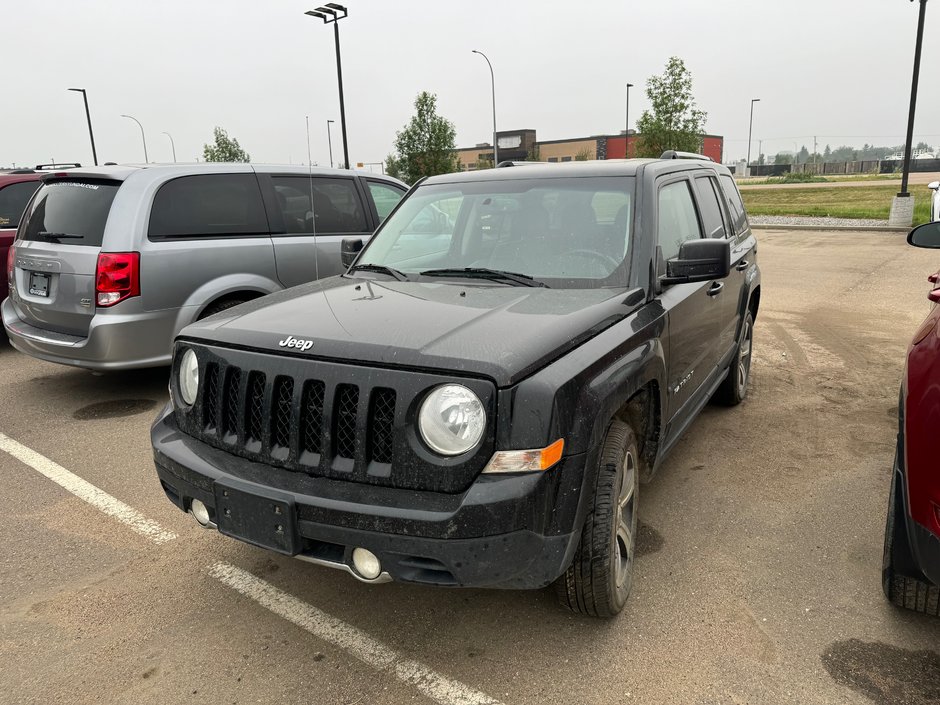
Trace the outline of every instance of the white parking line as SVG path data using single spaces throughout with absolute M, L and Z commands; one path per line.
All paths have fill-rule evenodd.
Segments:
M 210 575 L 241 594 L 254 600 L 272 612 L 302 628 L 319 638 L 341 648 L 365 663 L 377 669 L 390 672 L 398 679 L 414 686 L 423 694 L 442 705 L 501 705 L 498 701 L 481 692 L 438 673 L 423 664 L 407 658 L 360 630 L 290 595 L 248 572 L 227 563 L 219 562 L 209 568 Z
M 35 451 L 0 433 L 0 449 L 43 475 L 74 495 L 106 514 L 122 522 L 138 533 L 158 544 L 162 544 L 177 538 L 177 535 L 144 516 L 136 510 L 91 484 Z

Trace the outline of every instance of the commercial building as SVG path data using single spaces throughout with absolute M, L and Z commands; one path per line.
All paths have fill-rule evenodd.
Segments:
M 614 135 L 603 135 L 555 140 L 537 141 L 535 129 L 497 132 L 498 157 L 500 161 L 521 161 L 537 155 L 539 161 L 556 162 L 603 159 L 624 159 L 626 154 L 631 158 L 636 155 L 636 147 L 639 136 L 632 131 L 627 137 L 622 133 Z M 463 170 L 475 170 L 480 162 L 493 162 L 493 146 L 487 142 L 468 148 L 459 148 L 457 152 Z M 723 159 L 723 136 L 703 135 L 701 153 L 720 163 Z

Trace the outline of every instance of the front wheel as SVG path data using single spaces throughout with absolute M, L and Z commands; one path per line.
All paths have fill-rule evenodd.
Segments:
M 636 554 L 637 506 L 639 483 L 638 453 L 635 435 L 627 423 L 615 419 L 608 428 L 600 455 L 596 485 L 592 501 L 572 563 L 556 582 L 556 590 L 561 604 L 575 612 L 596 617 L 613 617 L 622 610 L 632 586 Z

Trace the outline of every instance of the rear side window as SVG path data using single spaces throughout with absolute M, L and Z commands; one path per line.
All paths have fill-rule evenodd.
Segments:
M 721 174 L 722 189 L 726 199 L 733 224 L 735 233 L 739 235 L 747 229 L 748 224 L 744 206 L 739 193 L 732 177 L 725 174 Z
M 21 217 L 30 198 L 40 185 L 40 181 L 39 180 L 14 183 L 0 189 L 0 228 L 14 228 L 18 227 Z
M 404 191 L 384 183 L 369 180 L 368 184 L 372 198 L 375 204 L 378 217 L 380 222 L 384 220 L 404 196 Z
M 286 233 L 327 234 L 362 233 L 369 231 L 364 209 L 354 179 L 296 176 L 274 176 L 272 180 L 279 205 L 283 214 Z
M 47 183 L 41 186 L 28 211 L 24 213 L 22 226 L 19 233 L 21 239 L 100 247 L 112 202 L 121 182 L 94 180 L 70 180 Z
M 688 182 L 683 180 L 666 185 L 660 189 L 658 199 L 658 239 L 664 259 L 668 260 L 676 257 L 683 242 L 701 237 L 702 233 Z
M 150 239 L 253 236 L 270 234 L 259 185 L 254 174 L 209 174 L 181 177 L 168 182 L 159 189 L 154 199 L 151 215 L 148 235 Z
M 727 236 L 720 200 L 715 190 L 714 179 L 706 177 L 698 177 L 694 181 L 705 229 L 706 237 L 715 238 L 722 238 Z

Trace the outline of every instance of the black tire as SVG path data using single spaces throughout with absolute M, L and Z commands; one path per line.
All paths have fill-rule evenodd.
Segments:
M 248 299 L 225 299 L 227 300 L 218 301 L 211 304 L 201 313 L 197 320 L 201 320 L 246 302 Z
M 893 471 L 886 524 L 882 580 L 884 593 L 889 601 L 899 607 L 921 613 L 940 617 L 940 588 L 918 577 L 913 577 L 899 572 L 896 568 L 897 563 L 914 564 L 908 543 L 907 528 L 904 522 L 904 508 L 902 500 L 897 491 L 897 473 Z
M 639 485 L 639 460 L 635 435 L 627 423 L 615 419 L 608 427 L 600 455 L 596 484 L 591 504 L 572 563 L 554 585 L 561 604 L 574 612 L 595 617 L 614 617 L 621 611 L 631 591 L 636 554 L 637 508 Z
M 734 406 L 741 403 L 746 396 L 750 374 L 753 343 L 753 314 L 748 310 L 743 321 L 740 339 L 734 356 L 729 366 L 728 375 L 716 392 L 714 396 L 715 401 L 726 406 Z

